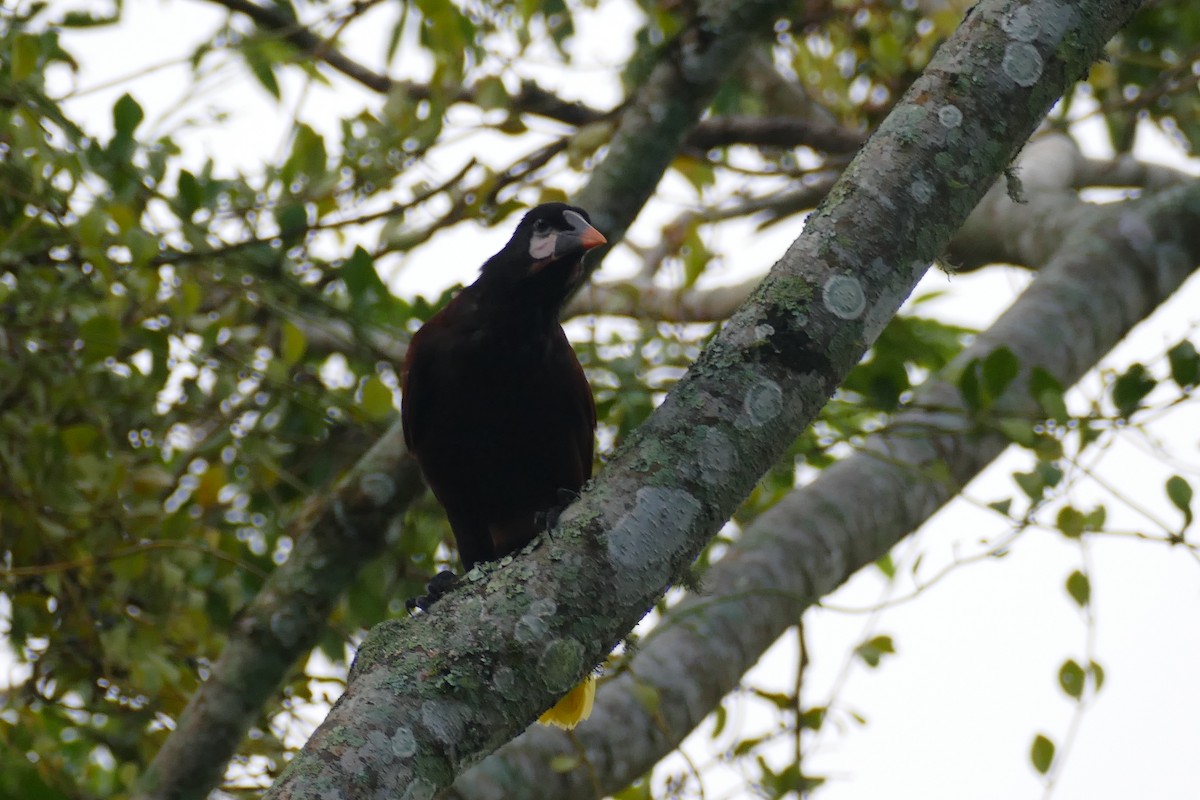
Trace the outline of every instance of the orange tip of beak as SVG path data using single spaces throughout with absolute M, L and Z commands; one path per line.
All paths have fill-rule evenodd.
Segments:
M 585 249 L 590 249 L 607 243 L 607 239 L 596 229 L 589 225 L 582 233 L 579 240 Z

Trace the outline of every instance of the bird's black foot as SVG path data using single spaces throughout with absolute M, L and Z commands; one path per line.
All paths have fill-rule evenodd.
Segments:
M 547 532 L 556 526 L 563 511 L 580 497 L 580 493 L 560 487 L 557 491 L 558 503 L 549 509 L 535 514 L 535 525 L 543 531 Z
M 409 598 L 406 602 L 406 609 L 411 613 L 417 610 L 426 611 L 438 600 L 457 586 L 458 576 L 451 571 L 443 570 L 431 579 L 426 586 L 426 594 L 415 598 Z

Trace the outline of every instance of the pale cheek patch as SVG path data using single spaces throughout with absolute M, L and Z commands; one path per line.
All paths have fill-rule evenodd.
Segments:
M 545 259 L 553 255 L 555 246 L 556 234 L 545 234 L 547 235 L 533 237 L 530 244 L 529 252 L 530 256 L 536 260 Z

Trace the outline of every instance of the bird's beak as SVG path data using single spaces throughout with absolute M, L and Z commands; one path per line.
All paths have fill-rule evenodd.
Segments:
M 578 236 L 578 240 L 580 245 L 585 251 L 607 243 L 607 239 L 594 227 L 587 223 L 584 223 L 584 229 Z
M 606 238 L 594 227 L 587 222 L 581 215 L 573 211 L 565 211 L 564 216 L 571 225 L 571 229 L 557 234 L 553 255 L 557 258 L 584 252 L 607 242 Z

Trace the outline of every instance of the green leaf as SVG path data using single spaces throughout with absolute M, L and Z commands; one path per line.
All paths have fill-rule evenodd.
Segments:
M 976 359 L 967 364 L 958 379 L 958 388 L 963 401 L 969 411 L 977 411 L 983 408 L 984 398 L 979 376 L 980 362 Z
M 1050 461 L 1043 460 L 1039 460 L 1035 468 L 1045 487 L 1052 487 L 1057 486 L 1064 476 L 1062 469 Z
M 1033 741 L 1031 749 L 1031 760 L 1033 765 L 1037 772 L 1044 775 L 1048 772 L 1053 761 L 1055 753 L 1055 745 L 1048 737 L 1038 734 Z
M 613 795 L 614 800 L 653 800 L 652 786 L 649 780 L 640 779 L 629 786 Z
M 281 169 L 281 175 L 285 183 L 289 185 L 300 175 L 314 180 L 324 175 L 328 167 L 328 156 L 324 138 L 309 126 L 302 123 L 297 126 L 293 140 L 291 153 Z
M 570 771 L 580 764 L 580 758 L 576 755 L 560 754 L 551 758 L 550 766 L 551 770 L 558 773 L 565 773 Z
M 1073 699 L 1080 700 L 1083 694 L 1085 679 L 1085 673 L 1082 667 L 1073 660 L 1067 660 L 1061 665 L 1059 673 L 1059 683 L 1064 692 Z
M 177 179 L 177 190 L 176 197 L 181 209 L 186 217 L 190 218 L 194 213 L 204 202 L 203 192 L 197 179 L 194 174 L 186 170 L 181 170 Z
M 1069 538 L 1077 538 L 1081 535 L 1085 528 L 1085 517 L 1083 513 L 1071 506 L 1064 506 L 1058 513 L 1056 520 L 1056 526 L 1063 534 Z
M 101 434 L 98 428 L 89 424 L 76 424 L 65 427 L 60 433 L 60 437 L 68 452 L 74 456 L 80 456 L 90 450 Z
M 83 323 L 80 327 L 79 333 L 83 343 L 82 356 L 86 362 L 93 363 L 115 355 L 118 351 L 120 342 L 120 324 L 116 319 L 106 316 L 95 316 Z
M 113 122 L 115 134 L 115 138 L 125 140 L 131 138 L 134 131 L 144 118 L 144 113 L 141 107 L 127 92 L 117 100 L 113 108 Z
M 303 356 L 307 347 L 307 338 L 303 331 L 293 323 L 285 320 L 281 327 L 280 354 L 285 364 L 290 366 L 296 364 Z
M 306 229 L 308 220 L 306 211 L 303 205 L 295 204 L 290 204 L 279 207 L 275 211 L 276 221 L 280 229 L 280 235 L 286 239 L 294 239 Z
M 394 405 L 391 391 L 378 376 L 372 375 L 363 382 L 361 404 L 365 414 L 371 419 L 382 419 L 394 413 Z
M 712 259 L 712 254 L 700 234 L 699 224 L 690 229 L 679 253 L 683 260 L 684 272 L 684 283 L 686 287 L 691 288 L 707 268 Z
M 1090 661 L 1088 670 L 1092 678 L 1096 692 L 1101 689 L 1105 681 L 1105 672 L 1102 666 L 1098 663 L 1094 661 Z
M 389 35 L 387 46 L 385 52 L 385 62 L 390 65 L 394 57 L 403 34 L 408 16 L 409 4 L 404 2 L 401 6 L 401 12 L 396 24 L 392 28 Z
M 1170 365 L 1172 378 L 1181 388 L 1196 386 L 1200 381 L 1200 355 L 1193 344 L 1189 340 L 1184 340 L 1170 349 L 1167 354 Z
M 718 738 L 725 728 L 728 718 L 728 713 L 723 705 L 718 705 L 714 712 L 714 727 L 711 734 L 713 739 Z
M 387 290 L 374 267 L 372 257 L 360 246 L 356 246 L 353 253 L 340 268 L 339 273 L 345 285 L 355 309 L 362 309 L 376 304 L 387 294 Z
M 1091 531 L 1099 531 L 1103 529 L 1106 521 L 1106 509 L 1103 505 L 1099 505 L 1085 516 L 1085 529 Z
M 1028 421 L 1014 418 L 1001 418 L 995 424 L 998 430 L 1011 442 L 1025 448 L 1032 449 L 1038 444 L 1038 437 L 1033 428 L 1033 424 Z
M 894 642 L 890 636 L 880 635 L 858 645 L 854 651 L 869 667 L 874 668 L 878 667 L 884 655 L 895 654 Z
M 896 569 L 894 561 L 889 553 L 876 560 L 875 564 L 879 569 L 889 580 L 895 577 Z
M 63 28 L 79 28 L 100 27 L 114 24 L 120 20 L 117 13 L 104 16 L 98 16 L 93 13 L 73 10 L 66 13 L 58 23 Z
M 805 710 L 800 716 L 799 722 L 801 728 L 813 730 L 819 730 L 822 726 L 827 714 L 827 707 L 820 706 Z
M 40 54 L 40 46 L 38 37 L 23 33 L 16 36 L 12 44 L 10 59 L 11 79 L 16 82 L 24 80 L 35 72 Z
M 1060 382 L 1050 373 L 1041 367 L 1034 367 L 1031 373 L 1030 382 L 1030 396 L 1038 403 L 1046 417 L 1065 423 L 1069 417 L 1064 398 L 1064 389 Z
M 509 107 L 510 103 L 508 92 L 501 79 L 495 76 L 489 76 L 482 79 L 475 84 L 474 94 L 476 105 L 485 110 L 501 109 Z
M 988 507 L 994 510 L 998 513 L 1004 516 L 1010 516 L 1010 512 L 1012 503 L 1012 498 L 1007 498 L 1002 500 L 993 502 L 988 504 Z
M 778 708 L 784 710 L 795 708 L 796 704 L 796 698 L 789 694 L 774 692 L 769 692 L 758 689 L 751 690 L 755 696 L 773 704 Z
M 1157 382 L 1141 363 L 1133 363 L 1128 370 L 1114 381 L 1111 391 L 1113 401 L 1120 416 L 1128 417 L 1138 409 L 1143 399 L 1153 390 Z
M 268 93 L 277 101 L 281 99 L 281 91 L 274 73 L 274 68 L 261 48 L 246 47 L 242 49 L 242 54 L 251 72 Z
M 1024 473 L 1016 471 L 1013 475 L 1014 480 L 1024 493 L 1035 503 L 1041 500 L 1044 494 L 1045 486 L 1040 476 L 1035 472 Z
M 1191 509 L 1191 504 L 1193 497 L 1193 490 L 1188 481 L 1178 475 L 1173 475 L 1166 482 L 1165 486 L 1167 495 L 1171 502 L 1184 514 L 1185 526 L 1190 526 L 1193 520 L 1193 513 Z
M 658 713 L 661 703 L 661 696 L 657 688 L 648 684 L 638 681 L 634 681 L 631 686 L 630 690 L 634 697 L 642 707 L 648 714 L 655 715 Z
M 1082 607 L 1086 606 L 1090 601 L 1090 581 L 1087 576 L 1077 570 L 1069 575 L 1066 582 L 1066 588 L 1070 596 Z
M 982 363 L 982 375 L 984 388 L 988 396 L 994 400 L 1002 396 L 1004 392 L 1017 376 L 1019 372 L 1019 363 L 1014 353 L 1008 347 L 1000 347 L 988 354 Z
M 715 183 L 715 169 L 708 161 L 686 156 L 682 156 L 674 160 L 671 166 L 678 172 L 695 188 L 698 193 Z

